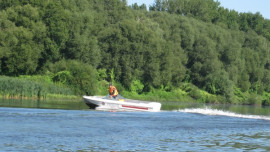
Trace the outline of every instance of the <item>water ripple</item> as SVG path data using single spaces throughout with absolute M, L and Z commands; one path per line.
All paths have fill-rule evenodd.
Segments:
M 270 121 L 266 121 L 259 119 L 244 119 L 240 117 L 227 116 L 226 112 L 222 111 L 224 115 L 218 115 L 218 111 L 212 110 L 212 115 L 200 113 L 189 113 L 197 110 L 190 111 L 150 113 L 138 112 L 115 112 L 117 113 L 95 111 L 36 109 L 0 108 L 0 149 L 3 151 L 78 151 L 82 152 L 87 151 L 128 151 L 132 152 L 139 151 L 154 152 L 177 151 L 270 151 Z

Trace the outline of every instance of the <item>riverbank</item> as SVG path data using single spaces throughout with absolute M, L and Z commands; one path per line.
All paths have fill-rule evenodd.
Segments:
M 160 89 L 161 90 L 155 89 L 154 89 L 150 92 L 139 94 L 135 92 L 132 92 L 124 91 L 122 95 L 126 96 L 124 97 L 140 100 L 157 101 L 163 103 L 164 106 L 168 107 L 172 107 L 177 103 L 181 103 L 190 104 L 194 103 L 209 104 L 221 104 L 242 105 L 246 105 L 265 106 L 269 106 L 270 104 L 270 93 L 266 93 L 265 91 L 262 95 L 258 94 L 246 92 L 242 92 L 237 88 L 234 89 L 234 93 L 232 97 L 231 98 L 227 98 L 224 96 L 211 94 L 205 91 L 200 89 L 189 83 L 184 83 L 181 87 L 168 91 Z
M 246 92 L 241 92 L 239 88 L 234 88 L 233 95 L 229 98 L 223 97 L 225 96 L 211 94 L 203 90 L 198 88 L 190 83 L 183 83 L 177 88 L 170 88 L 152 89 L 148 92 L 142 92 L 138 93 L 136 89 L 131 91 L 127 90 L 119 83 L 114 83 L 119 90 L 121 95 L 127 98 L 141 100 L 162 102 L 162 110 L 169 110 L 177 108 L 181 108 L 181 105 L 184 105 L 196 103 L 203 104 L 224 104 L 243 105 L 270 106 L 270 93 L 264 93 L 260 95 L 258 94 Z M 55 83 L 50 76 L 31 76 L 9 77 L 2 76 L 0 79 L 0 98 L 11 99 L 37 100 L 46 101 L 61 101 L 65 102 L 68 101 L 81 102 L 83 95 L 75 93 L 71 86 L 67 86 L 60 83 Z M 98 82 L 96 95 L 106 96 L 107 92 L 107 88 L 108 82 L 103 80 Z

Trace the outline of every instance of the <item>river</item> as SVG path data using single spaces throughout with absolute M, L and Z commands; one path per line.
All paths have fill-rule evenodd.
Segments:
M 88 110 L 86 106 L 80 102 L 67 104 L 63 103 L 49 107 L 49 104 L 39 103 L 32 103 L 27 106 L 18 105 L 18 103 L 0 101 L 0 151 L 34 151 L 76 151 L 80 152 L 89 151 L 132 151 L 159 152 L 186 151 L 229 151 L 227 152 L 236 151 L 270 151 L 270 107 L 234 106 L 223 106 L 209 105 L 201 107 L 178 109 L 170 111 L 165 111 L 153 113 L 143 112 L 109 112 Z

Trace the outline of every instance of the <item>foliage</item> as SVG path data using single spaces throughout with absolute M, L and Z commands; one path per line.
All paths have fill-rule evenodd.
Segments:
M 61 71 L 59 72 L 58 72 L 54 75 L 52 79 L 53 79 L 54 82 L 57 82 L 61 84 L 65 84 L 67 85 L 71 83 L 72 81 L 72 76 L 70 72 L 71 71 Z
M 93 95 L 96 93 L 97 89 L 97 73 L 95 69 L 93 69 L 91 65 L 85 64 L 82 63 L 77 61 L 71 60 L 62 60 L 60 61 L 55 63 L 50 66 L 50 70 L 54 72 L 55 73 L 53 78 L 54 82 L 56 82 L 67 86 L 73 89 L 75 93 L 75 94 L 80 95 L 86 94 L 87 95 Z
M 245 103 L 244 101 L 244 104 L 253 105 L 262 105 L 262 101 L 261 96 L 254 94 L 250 94 L 250 95 L 246 101 Z
M 144 85 L 139 81 L 141 80 L 133 80 L 131 83 L 130 91 L 132 92 L 141 93 L 143 91 Z
M 239 13 L 234 10 L 229 10 L 220 6 L 220 2 L 212 0 L 156 0 L 154 5 L 150 6 L 150 10 L 155 11 L 160 11 L 164 12 L 165 11 L 171 14 L 175 14 L 183 16 L 191 17 L 205 22 L 209 22 L 230 29 L 236 30 L 236 29 L 247 32 L 247 31 L 251 30 L 255 31 L 259 35 L 266 37 L 269 41 L 269 20 L 263 18 L 261 14 L 258 12 L 254 14 L 250 13 Z
M 4 97 L 13 98 L 17 97 L 20 98 L 36 98 L 40 99 L 41 98 L 45 98 L 49 94 L 55 94 L 70 95 L 74 95 L 73 91 L 69 88 L 50 83 L 49 83 L 45 81 L 41 81 L 41 79 L 38 80 L 36 76 L 31 79 L 30 77 L 22 78 L 24 77 L 16 78 L 1 76 L 0 79 L 0 94 L 4 96 Z
M 263 97 L 262 105 L 266 106 L 270 106 L 270 93 L 264 92 L 262 97 Z
M 106 69 L 99 69 L 97 70 L 98 74 L 98 79 L 99 81 L 104 80 L 108 77 L 107 76 Z
M 223 100 L 228 103 L 238 103 L 254 104 L 267 103 L 268 99 L 259 98 L 265 92 L 270 92 L 270 51 L 269 47 L 270 33 L 270 21 L 263 18 L 260 13 L 241 13 L 221 7 L 219 1 L 209 0 L 156 0 L 154 4 L 147 9 L 145 5 L 138 6 L 137 4 L 128 7 L 125 0 L 60 0 L 56 1 L 36 0 L 27 0 L 21 1 L 16 0 L 12 1 L 0 1 L 0 75 L 15 77 L 22 75 L 26 75 L 36 82 L 41 83 L 35 75 L 43 75 L 47 83 L 65 88 L 71 88 L 75 95 L 83 95 L 106 94 L 108 81 L 118 85 L 121 91 L 129 90 L 142 96 L 147 95 L 154 100 L 158 98 L 169 99 L 170 94 L 178 99 L 182 97 L 186 99 L 191 98 L 203 102 L 217 103 Z

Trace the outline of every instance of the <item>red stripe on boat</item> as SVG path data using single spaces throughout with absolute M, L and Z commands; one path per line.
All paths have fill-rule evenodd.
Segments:
M 129 108 L 139 109 L 143 110 L 147 110 L 149 109 L 144 107 L 140 107 L 132 106 L 122 105 L 122 107 Z

